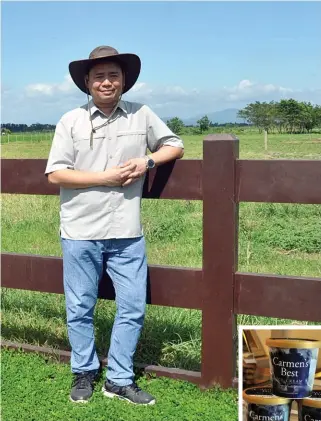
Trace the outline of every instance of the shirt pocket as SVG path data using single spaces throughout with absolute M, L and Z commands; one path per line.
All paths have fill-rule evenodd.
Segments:
M 80 170 L 91 170 L 99 168 L 99 164 L 101 160 L 102 155 L 106 155 L 106 151 L 104 152 L 106 148 L 106 137 L 105 132 L 100 130 L 93 134 L 92 147 L 91 149 L 90 144 L 90 136 L 91 130 L 89 130 L 84 133 L 80 134 L 73 134 L 74 145 L 75 169 Z
M 91 130 L 89 130 L 88 133 L 82 134 L 84 135 L 77 134 L 77 133 L 73 135 L 74 143 L 74 147 L 76 152 L 84 149 L 90 149 L 90 144 Z M 94 133 L 93 134 L 93 148 L 95 145 L 95 141 L 99 143 L 103 140 L 106 136 L 104 131 L 101 130 Z
M 117 154 L 120 160 L 120 161 L 124 162 L 130 159 L 142 157 L 146 154 L 147 144 L 147 134 L 146 130 L 132 130 L 128 131 L 117 131 L 116 136 L 116 144 Z

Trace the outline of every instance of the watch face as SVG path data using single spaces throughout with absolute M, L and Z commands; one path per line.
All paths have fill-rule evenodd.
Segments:
M 155 163 L 154 160 L 150 159 L 149 159 L 147 164 L 149 169 L 151 169 L 155 167 Z

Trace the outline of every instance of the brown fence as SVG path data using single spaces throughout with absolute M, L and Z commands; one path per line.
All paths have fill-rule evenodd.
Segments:
M 238 160 L 238 139 L 231 135 L 208 135 L 203 144 L 203 160 L 182 160 L 159 167 L 148 175 L 144 188 L 143 197 L 151 199 L 182 199 L 203 201 L 203 269 L 157 266 L 149 266 L 149 280 L 148 303 L 152 304 L 202 310 L 202 351 L 201 372 L 150 366 L 145 369 L 161 375 L 188 380 L 206 388 L 216 384 L 226 387 L 233 386 L 235 371 L 235 336 L 236 314 L 244 314 L 312 321 L 321 321 L 321 278 L 294 277 L 237 272 L 238 216 L 238 202 L 264 202 L 321 204 L 321 160 Z M 55 293 L 63 293 L 62 274 L 62 262 L 61 258 L 10 253 L 2 253 L 2 286 L 6 287 Z M 58 195 L 58 188 L 48 184 L 44 174 L 46 159 L 4 159 L 2 163 L 2 193 Z M 102 282 L 99 298 L 114 299 L 114 292 L 110 282 Z M 61 353 L 68 359 L 68 353 Z

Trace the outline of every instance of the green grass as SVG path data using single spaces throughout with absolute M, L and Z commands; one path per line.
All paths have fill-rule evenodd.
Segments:
M 236 391 L 215 389 L 203 392 L 193 385 L 188 383 L 161 378 L 152 378 L 138 377 L 138 384 L 158 399 L 156 405 L 149 407 L 139 407 L 115 399 L 111 400 L 103 396 L 101 389 L 103 382 L 103 377 L 96 385 L 94 394 L 90 402 L 86 404 L 75 404 L 69 401 L 69 395 L 71 379 L 70 368 L 64 364 L 58 364 L 41 356 L 34 354 L 25 354 L 18 351 L 2 351 L 2 375 L 1 379 L 2 395 L 2 421 L 138 421 L 228 421 L 237 419 L 236 398 Z
M 42 132 L 44 133 L 38 132 L 28 132 L 22 133 L 13 133 L 9 135 L 3 135 L 0 137 L 0 141 L 4 146 L 4 144 L 8 145 L 16 143 L 22 143 L 27 142 L 32 143 L 36 143 L 44 141 L 50 142 L 53 138 L 54 134 L 54 132 Z
M 239 239 L 239 270 L 243 271 L 321 277 L 321 206 L 315 205 L 241 203 L 240 208 Z M 202 267 L 202 203 L 198 201 L 158 200 L 143 200 L 142 217 L 147 244 L 148 263 L 153 264 L 193 267 Z M 201 315 L 199 311 L 148 306 L 145 329 L 137 352 L 136 361 L 182 367 L 188 369 L 199 369 L 200 359 Z M 59 225 L 59 198 L 50 196 L 2 195 L 2 247 L 3 251 L 61 256 L 61 251 L 58 233 Z M 5 338 L 41 344 L 68 346 L 65 324 L 64 298 L 54 295 L 23 291 L 5 290 L 2 298 L 3 316 L 3 326 L 2 333 Z M 96 310 L 97 340 L 99 352 L 104 353 L 108 347 L 110 331 L 114 313 L 114 303 L 99 301 Z M 290 321 L 269 318 L 239 315 L 239 323 L 260 324 L 274 324 L 286 323 Z M 241 152 L 245 155 L 252 150 L 258 153 L 258 134 L 249 134 L 245 141 L 241 141 Z M 187 155 L 201 153 L 201 136 L 191 136 L 192 140 L 186 140 Z M 24 144 L 18 144 L 16 148 L 15 156 L 24 156 Z M 279 138 L 274 149 L 281 151 L 283 146 Z M 30 145 L 30 153 L 36 153 L 38 145 Z M 152 345 L 147 346 L 150 336 L 154 337 Z M 315 158 L 317 151 L 315 144 L 307 146 L 314 149 Z M 303 135 L 297 135 L 296 139 L 303 139 Z M 48 151 L 42 149 L 44 158 Z M 4 157 L 8 151 L 3 147 Z
M 252 130 L 250 130 L 236 134 L 240 141 L 240 157 L 243 159 L 277 159 L 281 158 L 290 159 L 321 159 L 321 134 L 316 133 L 295 135 L 287 134 L 272 134 L 268 136 L 268 150 L 264 151 L 264 135 Z M 33 141 L 23 141 L 21 135 L 17 135 L 19 141 L 7 143 L 2 139 L 2 158 L 43 158 L 47 159 L 51 144 L 51 140 L 42 140 L 41 135 L 37 135 Z M 206 132 L 202 135 L 182 135 L 186 147 L 184 159 L 189 159 L 202 158 L 202 141 L 206 135 Z
M 321 277 L 321 206 L 313 205 L 242 203 L 240 207 L 239 240 L 239 271 Z M 156 200 L 143 200 L 142 217 L 147 243 L 148 260 L 150 264 L 202 267 L 202 203 L 198 201 Z M 135 358 L 136 362 L 150 363 L 195 370 L 200 369 L 201 333 L 201 312 L 193 310 L 148 306 L 145 325 Z M 2 194 L 2 251 L 61 256 L 58 232 L 59 222 L 59 198 L 50 196 L 31 196 Z M 4 339 L 63 348 L 69 348 L 66 327 L 66 319 L 63 296 L 2 288 L 2 335 Z M 240 157 L 247 159 L 303 158 L 308 159 L 321 159 L 321 143 L 310 140 L 309 135 L 270 135 L 268 153 L 264 151 L 263 135 L 251 132 L 240 134 Z M 99 354 L 106 355 L 115 309 L 115 303 L 100 300 L 96 306 L 95 317 L 96 341 Z M 6 158 L 47 158 L 50 146 L 49 142 L 34 143 L 16 143 L 2 146 L 2 156 Z M 184 405 L 191 409 L 194 399 L 203 401 L 194 386 L 162 380 L 153 381 L 156 389 L 168 389 L 168 393 L 164 393 L 166 403 L 175 390 L 189 390 Z M 51 365 L 52 371 L 61 377 L 62 386 L 52 394 L 59 402 L 56 409 L 58 415 L 49 420 L 59 419 L 60 403 L 67 415 L 62 419 L 67 420 L 70 412 L 76 410 L 58 396 L 66 396 L 69 385 L 61 373 L 68 373 L 67 369 Z M 202 158 L 202 136 L 185 136 L 184 140 L 186 149 L 185 158 Z M 293 320 L 238 315 L 238 322 L 242 324 L 291 324 Z M 140 419 L 174 419 L 162 409 L 153 413 L 153 417 Z M 20 354 L 21 361 L 15 369 L 16 376 L 22 365 L 30 366 L 26 356 Z M 41 412 L 41 418 L 25 418 L 41 421 L 52 411 L 48 409 Z M 8 407 L 7 391 L 4 395 L 4 407 Z M 50 397 L 43 396 L 44 402 L 51 403 Z M 229 396 L 221 393 L 222 403 Z M 95 409 L 88 409 L 87 420 Z M 185 418 L 180 414 L 179 420 L 199 418 Z M 10 375 L 5 371 L 4 382 Z M 178 411 L 182 404 L 173 405 Z M 97 406 L 102 402 L 97 396 Z M 8 353 L 8 360 L 15 357 Z M 30 375 L 37 375 L 31 368 Z M 90 421 L 99 420 L 100 415 Z M 3 418 L 8 421 L 16 418 Z M 34 365 L 40 364 L 40 358 Z M 191 412 L 199 413 L 193 408 Z M 207 412 L 202 419 L 206 420 Z M 136 415 L 129 419 L 134 420 Z

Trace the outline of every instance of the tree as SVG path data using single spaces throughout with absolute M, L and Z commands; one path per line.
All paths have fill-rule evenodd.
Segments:
M 39 123 L 33 124 L 29 126 L 25 124 L 5 123 L 1 125 L 1 130 L 5 128 L 10 130 L 13 133 L 29 132 L 33 132 L 38 131 L 36 132 L 45 131 L 54 131 L 55 129 L 55 125 L 49 124 L 41 124 Z
M 212 124 L 209 119 L 207 115 L 201 118 L 201 119 L 197 121 L 197 123 L 199 127 L 200 132 L 202 133 L 207 130 L 208 130 L 211 124 Z
M 317 105 L 314 107 L 314 111 L 315 121 L 316 127 L 321 127 L 321 105 Z
M 321 107 L 317 105 L 313 106 L 311 103 L 303 102 L 299 102 L 293 99 L 283 99 L 279 102 L 272 101 L 269 103 L 256 101 L 255 103 L 248 104 L 246 107 L 238 112 L 238 117 L 242 118 L 247 122 L 252 124 L 259 128 L 259 131 L 265 130 L 270 132 L 277 128 L 279 133 L 286 131 L 290 133 L 299 132 L 297 133 L 310 132 L 314 128 L 320 126 L 321 122 Z
M 300 116 L 301 130 L 299 131 L 303 131 L 305 130 L 309 133 L 317 124 L 317 115 L 313 106 L 311 103 L 302 102 L 300 105 L 301 110 L 300 111 Z
M 244 120 L 244 124 L 253 124 L 253 121 L 251 119 L 251 113 L 248 104 L 248 106 L 243 109 L 239 110 L 237 114 L 237 117 Z
M 257 101 L 254 103 L 248 104 L 243 110 L 238 111 L 238 117 L 243 118 L 246 122 L 251 123 L 257 127 L 258 127 L 260 132 L 264 129 L 268 131 L 270 127 L 270 118 L 269 113 L 270 105 L 265 102 L 263 103 Z
M 11 130 L 10 130 L 6 128 L 2 128 L 1 130 L 1 134 L 3 135 L 7 135 L 12 134 Z
M 300 103 L 297 101 L 293 99 L 284 99 L 280 101 L 279 106 L 280 113 L 288 132 L 293 133 L 298 126 L 300 126 L 300 118 L 301 110 Z
M 184 124 L 182 120 L 177 117 L 176 117 L 167 121 L 167 125 L 170 129 L 171 131 L 177 135 L 181 134 L 183 130 L 184 126 Z

